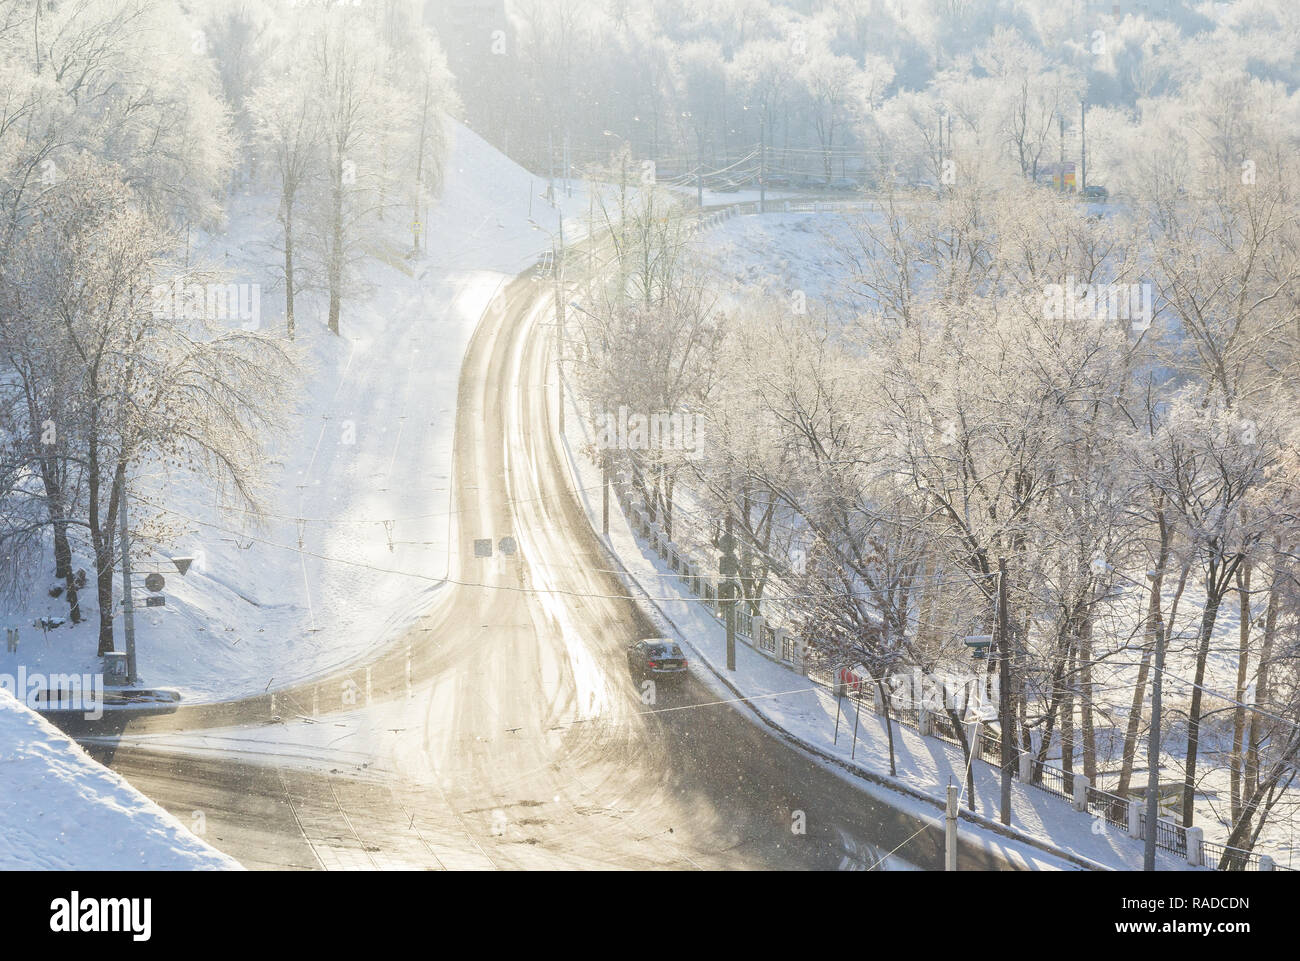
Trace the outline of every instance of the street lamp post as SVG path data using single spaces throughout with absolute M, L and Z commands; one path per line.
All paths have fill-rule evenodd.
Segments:
M 1011 713 L 1010 686 L 1011 681 L 1010 662 L 1010 643 L 1007 606 L 1007 570 L 1005 558 L 998 558 L 997 617 L 996 623 L 999 664 L 999 698 L 1001 782 L 1000 801 L 1000 820 L 1003 825 L 1011 825 L 1011 783 L 1013 758 L 1011 736 L 1013 719 Z
M 1157 605 L 1154 618 L 1153 629 L 1155 649 L 1151 707 L 1152 715 L 1148 753 L 1148 776 L 1146 814 L 1146 829 L 1144 839 L 1144 871 L 1155 871 L 1156 829 L 1159 810 L 1158 804 L 1161 740 L 1161 701 L 1164 666 L 1164 627 L 1161 613 Z M 1148 575 L 1154 583 L 1154 572 Z
M 124 469 L 119 467 L 119 505 L 118 509 L 120 545 L 122 560 L 124 629 L 127 659 L 127 680 L 129 684 L 136 684 L 138 679 L 134 623 L 134 615 L 129 533 L 127 513 L 127 488 Z
M 563 213 L 557 204 L 558 236 L 552 233 L 534 220 L 529 221 L 533 228 L 547 234 L 551 240 L 552 250 L 552 267 L 555 279 L 554 299 L 555 303 L 558 426 L 561 435 L 565 434 L 565 413 L 563 372 L 562 368 L 565 319 L 564 267 Z
M 611 477 L 612 473 L 611 466 L 611 453 L 607 447 L 601 450 L 602 490 L 602 533 L 607 536 L 609 532 L 609 514 Z M 593 319 L 599 319 L 583 308 L 575 301 L 570 302 L 567 306 Z
M 123 586 L 123 617 L 127 663 L 127 682 L 134 685 L 138 680 L 134 622 L 134 616 L 128 516 L 128 495 L 125 463 L 119 463 L 116 477 L 119 501 L 118 506 L 119 532 Z M 121 406 L 119 410 L 119 427 L 122 438 L 127 438 L 127 410 L 129 402 L 128 384 L 123 380 L 121 392 Z
M 556 286 L 555 293 L 556 315 L 556 351 L 558 422 L 560 436 L 565 436 L 565 406 L 562 362 L 563 358 L 565 321 L 564 266 L 565 251 L 563 233 L 563 213 L 557 206 L 559 245 L 555 255 L 556 263 Z
M 725 614 L 727 669 L 733 673 L 736 669 L 736 600 L 737 586 L 736 575 L 739 569 L 738 560 L 735 553 L 736 539 L 732 532 L 732 516 L 727 514 L 725 533 L 718 543 L 722 553 L 719 564 L 719 572 L 723 579 L 722 587 L 725 592 L 724 605 Z

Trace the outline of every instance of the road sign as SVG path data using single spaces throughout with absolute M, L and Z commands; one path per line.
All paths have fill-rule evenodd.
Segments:
M 165 596 L 159 595 L 151 595 L 146 598 L 146 607 L 160 607 L 165 606 Z
M 499 541 L 498 548 L 501 553 L 507 556 L 513 556 L 517 551 L 517 545 L 514 537 L 506 536 Z
M 155 593 L 160 592 L 165 588 L 165 578 L 160 573 L 149 573 L 145 580 L 145 585 L 148 590 Z
M 475 556 L 479 558 L 490 558 L 493 553 L 493 541 L 489 538 L 483 539 L 475 539 L 474 546 Z

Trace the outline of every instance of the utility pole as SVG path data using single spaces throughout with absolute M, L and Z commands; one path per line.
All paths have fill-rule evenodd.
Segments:
M 552 132 L 548 129 L 548 188 L 547 201 L 553 204 L 555 203 L 555 191 L 554 187 L 555 171 L 555 166 L 553 136 Z
M 1080 189 L 1081 191 L 1087 187 L 1086 168 L 1087 157 L 1086 150 L 1086 101 L 1081 100 L 1080 107 L 1081 129 L 1080 180 Z
M 1000 822 L 1009 826 L 1011 822 L 1011 772 L 1013 760 L 1011 735 L 1012 731 L 1012 721 L 1010 703 L 1010 651 L 1007 609 L 1007 579 L 1005 558 L 998 559 L 997 612 L 997 644 L 999 660 L 999 706 L 1001 761 L 1001 777 Z
M 564 155 L 565 197 L 572 197 L 571 155 L 569 131 L 566 128 L 563 145 Z
M 1065 133 L 1065 116 L 1063 112 L 1059 112 L 1059 164 L 1060 192 L 1064 193 L 1066 191 L 1065 164 L 1065 145 L 1064 141 Z
M 697 205 L 701 210 L 703 207 L 703 137 L 702 132 L 697 134 Z
M 130 558 L 130 544 L 127 512 L 128 508 L 125 464 L 120 464 L 117 475 L 119 499 L 118 507 L 120 547 L 122 562 L 124 627 L 127 661 L 128 684 L 137 684 L 137 661 L 135 641 L 133 600 L 132 595 L 132 572 Z M 121 414 L 122 426 L 122 436 L 126 437 L 125 426 L 125 408 Z
M 609 450 L 605 448 L 602 452 L 602 473 L 603 477 L 602 490 L 602 533 L 608 537 L 609 531 L 610 472 L 609 457 Z
M 945 871 L 957 871 L 957 824 L 959 800 L 959 789 L 957 785 L 949 783 L 947 790 L 947 802 L 945 822 Z
M 556 278 L 555 300 L 556 304 L 556 354 L 557 376 L 558 420 L 559 433 L 562 437 L 565 432 L 565 406 L 562 362 L 563 358 L 565 317 L 564 264 L 565 250 L 563 232 L 563 212 L 559 211 L 558 249 L 554 255 Z
M 736 627 L 735 596 L 737 584 L 735 577 L 738 572 L 738 562 L 735 552 L 736 540 L 732 532 L 733 526 L 733 518 L 729 511 L 725 523 L 725 532 L 719 543 L 722 554 L 719 564 L 719 571 L 723 579 L 725 620 L 726 628 L 727 669 L 734 672 L 736 668 L 736 654 L 735 637 Z
M 936 172 L 937 193 L 943 195 L 944 177 L 945 169 L 944 165 L 951 148 L 951 125 L 949 116 L 947 144 L 945 144 L 945 115 L 941 113 L 938 118 L 938 162 Z
M 1156 823 L 1159 811 L 1158 803 L 1161 743 L 1161 698 L 1164 667 L 1164 627 L 1161 613 L 1156 610 L 1154 628 L 1155 653 L 1151 703 L 1152 717 L 1148 753 L 1148 775 L 1146 817 L 1146 829 L 1144 841 L 1144 871 L 1155 871 L 1156 837 Z
M 627 210 L 628 203 L 627 198 L 628 177 L 627 170 L 629 155 L 629 148 L 625 141 L 621 154 L 622 161 L 621 168 L 619 222 L 620 240 L 614 245 L 619 267 L 618 284 L 619 308 L 625 307 L 627 286 L 626 277 L 626 225 L 628 221 Z M 611 240 L 613 240 L 613 228 L 611 224 Z

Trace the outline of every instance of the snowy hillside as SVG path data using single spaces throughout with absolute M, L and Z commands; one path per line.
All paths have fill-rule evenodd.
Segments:
M 226 698 L 262 692 L 337 666 L 393 639 L 429 607 L 446 572 L 452 519 L 447 482 L 452 452 L 455 403 L 461 357 L 480 318 L 501 286 L 549 248 L 548 230 L 558 225 L 557 212 L 541 197 L 546 185 L 454 121 L 448 119 L 450 147 L 445 186 L 430 219 L 427 260 L 368 261 L 368 298 L 345 301 L 341 337 L 325 330 L 323 304 L 300 298 L 297 345 L 302 355 L 301 382 L 283 387 L 299 399 L 282 446 L 266 452 L 271 475 L 268 517 L 255 519 L 224 509 L 217 492 L 183 473 L 134 478 L 133 527 L 150 517 L 184 533 L 164 551 L 135 544 L 136 581 L 155 569 L 167 576 L 166 606 L 144 609 L 137 597 L 138 659 L 142 682 L 179 688 L 188 701 Z M 20 663 L 32 671 L 97 672 L 93 593 L 82 592 L 86 623 L 43 634 L 30 625 L 41 616 L 67 616 L 67 604 L 45 596 L 45 582 L 36 582 L 23 602 L 4 608 L 6 624 L 23 632 L 18 654 L 0 653 L 0 672 L 15 674 Z M 225 233 L 197 240 L 195 256 L 222 265 L 231 275 L 262 280 L 262 327 L 280 329 L 284 296 L 273 289 L 274 199 L 255 195 L 234 200 Z M 576 184 L 566 206 L 566 239 L 583 235 L 587 196 Z M 167 559 L 175 555 L 197 558 L 185 578 L 176 574 Z M 392 249 L 403 248 L 402 225 L 394 223 Z

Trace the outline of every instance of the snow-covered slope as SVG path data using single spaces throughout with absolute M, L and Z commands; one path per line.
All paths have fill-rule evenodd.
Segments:
M 541 197 L 547 185 L 450 119 L 451 146 L 442 196 L 428 218 L 428 256 L 414 261 L 379 250 L 366 268 L 366 293 L 344 303 L 340 337 L 325 330 L 323 304 L 308 296 L 298 302 L 296 344 L 303 353 L 304 382 L 284 386 L 298 400 L 282 446 L 268 450 L 270 516 L 260 522 L 224 508 L 216 491 L 187 473 L 133 478 L 133 524 L 151 516 L 184 533 L 137 564 L 138 580 L 155 568 L 167 575 L 166 607 L 137 610 L 139 669 L 144 683 L 179 687 L 188 700 L 221 699 L 274 689 L 354 659 L 400 634 L 432 603 L 447 566 L 451 518 L 448 488 L 460 363 L 474 328 L 498 289 L 549 247 L 559 212 Z M 196 256 L 223 266 L 234 279 L 262 283 L 262 328 L 282 331 L 282 293 L 275 285 L 276 201 L 264 195 L 232 200 L 225 233 L 196 240 Z M 5 624 L 24 629 L 19 653 L 0 653 L 0 673 L 16 674 L 20 663 L 32 671 L 97 672 L 93 592 L 82 593 L 88 623 L 43 634 L 30 626 L 37 616 L 67 616 L 66 603 L 45 596 L 46 582 L 37 582 L 24 602 L 9 608 Z M 564 198 L 566 240 L 584 233 L 587 196 L 578 186 Z M 404 251 L 409 245 L 409 225 L 394 217 L 387 249 Z M 166 559 L 183 554 L 198 558 L 184 578 L 173 572 Z
M 0 839 L 0 869 L 136 870 L 141 869 L 238 869 L 238 863 L 205 844 L 172 816 L 130 786 L 124 779 L 90 759 L 78 746 L 34 712 L 21 705 L 6 692 L 0 691 Z

